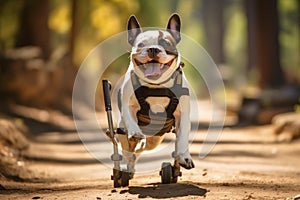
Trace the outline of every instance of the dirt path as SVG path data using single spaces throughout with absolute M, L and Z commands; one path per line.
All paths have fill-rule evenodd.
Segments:
M 300 193 L 300 141 L 279 144 L 274 142 L 270 126 L 243 128 L 235 129 L 225 128 L 219 141 L 211 153 L 206 157 L 202 159 L 198 157 L 206 131 L 201 129 L 197 134 L 191 147 L 191 151 L 196 165 L 195 169 L 189 170 L 182 170 L 183 176 L 179 179 L 177 184 L 161 185 L 158 173 L 159 165 L 156 171 L 136 174 L 134 179 L 130 181 L 130 187 L 114 189 L 110 177 L 112 170 L 108 167 L 102 164 L 88 153 L 75 132 L 52 132 L 39 135 L 26 154 L 27 158 L 26 164 L 33 175 L 28 182 L 2 182 L 1 184 L 4 188 L 0 189 L 0 199 L 136 199 L 140 198 L 149 199 L 154 198 L 161 199 L 165 198 L 170 199 L 240 199 L 248 200 L 253 199 L 291 199 Z M 91 140 L 90 144 L 98 144 L 102 141 Z

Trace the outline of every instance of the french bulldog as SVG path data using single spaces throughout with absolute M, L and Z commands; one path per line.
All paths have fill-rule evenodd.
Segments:
M 163 140 L 165 133 L 172 132 L 176 133 L 175 152 L 174 150 L 173 157 L 178 160 L 181 166 L 187 169 L 195 168 L 189 150 L 189 134 L 191 125 L 190 120 L 190 99 L 188 82 L 182 70 L 182 63 L 180 59 L 180 54 L 176 46 L 181 41 L 180 28 L 181 24 L 179 15 L 173 14 L 170 18 L 167 25 L 166 30 L 152 30 L 142 31 L 142 30 L 135 16 L 131 16 L 128 21 L 127 29 L 128 33 L 128 42 L 132 47 L 130 58 L 130 63 L 119 92 L 119 104 L 121 115 L 121 119 L 119 123 L 120 130 L 124 130 L 118 137 L 122 147 L 122 153 L 126 160 L 128 171 L 134 173 L 134 166 L 141 153 L 146 150 L 151 150 L 157 147 Z

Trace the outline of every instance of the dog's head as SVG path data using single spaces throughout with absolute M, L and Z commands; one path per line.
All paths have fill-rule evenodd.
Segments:
M 177 50 L 176 46 L 181 39 L 180 32 L 180 19 L 177 14 L 173 14 L 170 18 L 168 22 L 166 30 L 151 30 L 143 32 L 137 20 L 134 16 L 131 16 L 128 21 L 128 41 L 132 48 L 131 56 L 131 60 L 134 66 L 134 70 L 137 75 L 141 79 L 149 83 L 155 84 L 159 84 L 169 79 L 177 68 L 179 66 L 180 58 L 179 52 Z

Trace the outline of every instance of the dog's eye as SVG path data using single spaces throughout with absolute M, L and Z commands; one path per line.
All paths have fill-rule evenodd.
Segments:
M 163 39 L 159 40 L 159 45 L 160 45 L 165 48 L 167 48 L 171 46 L 171 44 L 167 41 Z
M 138 46 L 138 48 L 141 48 L 145 46 L 145 44 L 143 43 L 139 43 Z
M 176 55 L 178 54 L 175 46 L 171 45 L 173 44 L 168 41 L 169 40 L 162 39 L 158 41 L 159 45 L 160 45 L 165 49 L 168 54 L 172 54 Z

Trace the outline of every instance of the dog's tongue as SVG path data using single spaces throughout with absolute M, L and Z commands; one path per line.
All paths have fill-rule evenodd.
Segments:
M 161 75 L 160 65 L 156 63 L 148 63 L 150 64 L 146 64 L 146 70 L 144 72 L 145 77 L 156 77 Z

